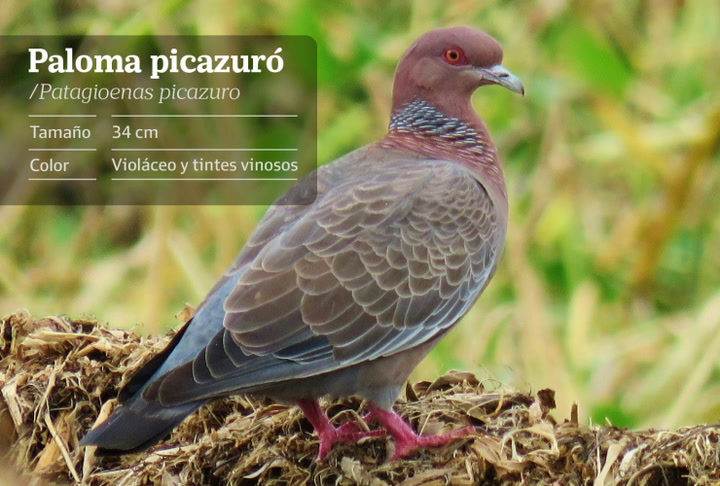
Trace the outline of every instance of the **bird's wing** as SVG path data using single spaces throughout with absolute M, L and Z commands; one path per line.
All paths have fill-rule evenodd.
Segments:
M 265 224 L 274 224 L 272 231 L 262 223 L 235 264 L 237 280 L 224 303 L 224 327 L 193 360 L 155 380 L 144 393 L 168 406 L 234 392 L 249 391 L 293 379 L 321 374 L 413 348 L 443 333 L 467 311 L 493 275 L 505 235 L 504 222 L 499 221 L 493 202 L 477 179 L 464 167 L 445 161 L 406 160 L 368 170 L 357 167 L 292 222 L 281 216 L 266 218 Z

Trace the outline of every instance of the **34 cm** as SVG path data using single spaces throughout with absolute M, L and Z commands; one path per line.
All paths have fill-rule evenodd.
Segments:
M 127 125 L 125 126 L 113 125 L 113 139 L 124 138 L 129 139 L 133 138 L 138 139 L 157 139 L 159 135 L 158 129 L 154 128 L 138 128 L 134 129 Z

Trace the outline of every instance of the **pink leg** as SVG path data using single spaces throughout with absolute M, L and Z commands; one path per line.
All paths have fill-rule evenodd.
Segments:
M 417 434 L 412 429 L 398 414 L 391 410 L 385 410 L 369 402 L 370 414 L 371 418 L 377 421 L 393 437 L 395 444 L 395 452 L 391 460 L 395 460 L 410 454 L 420 448 L 442 446 L 475 432 L 475 428 L 470 426 L 461 428 L 445 434 L 425 437 Z
M 343 433 L 348 433 L 352 432 L 368 434 L 367 436 L 379 436 L 386 435 L 386 431 L 382 429 L 373 430 L 371 434 L 369 434 L 365 430 L 359 423 L 355 422 L 349 422 L 344 424 L 337 428 L 338 432 Z M 363 416 L 362 420 L 365 424 L 369 424 L 373 419 L 371 412 Z
M 319 436 L 320 445 L 318 455 L 318 460 L 322 461 L 332 449 L 336 443 L 354 443 L 365 437 L 372 437 L 386 434 L 383 430 L 364 431 L 356 424 L 345 424 L 337 428 L 332 424 L 326 415 L 322 410 L 317 400 L 309 399 L 297 400 L 297 404 L 301 409 Z

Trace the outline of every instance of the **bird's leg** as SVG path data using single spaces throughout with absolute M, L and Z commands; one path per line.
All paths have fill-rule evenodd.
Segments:
M 385 410 L 372 403 L 369 403 L 370 413 L 370 418 L 376 420 L 393 437 L 395 445 L 395 452 L 391 460 L 395 460 L 410 454 L 420 448 L 443 446 L 458 439 L 474 433 L 475 429 L 471 426 L 461 428 L 448 433 L 425 437 L 419 435 L 396 413 L 392 410 Z
M 368 433 L 358 422 L 348 422 L 338 427 L 338 432 L 343 433 L 355 432 Z M 383 429 L 377 429 L 371 432 L 373 433 L 366 436 L 376 436 L 385 435 L 386 431 Z M 362 421 L 366 424 L 370 423 L 372 419 L 372 413 L 368 413 L 362 417 Z
M 313 427 L 319 437 L 320 445 L 318 455 L 318 460 L 322 461 L 332 449 L 336 443 L 354 443 L 363 438 L 384 435 L 386 431 L 382 430 L 364 431 L 356 424 L 345 424 L 340 427 L 335 427 L 328 418 L 321 408 L 317 400 L 311 399 L 302 399 L 297 401 L 297 404 Z

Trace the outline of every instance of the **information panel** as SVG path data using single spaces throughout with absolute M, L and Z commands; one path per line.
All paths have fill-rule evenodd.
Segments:
M 312 201 L 316 187 L 312 179 L 316 165 L 316 44 L 308 36 L 166 36 L 156 37 L 116 36 L 108 37 L 2 36 L 0 51 L 0 204 L 107 204 L 269 204 L 304 176 L 310 175 L 298 197 L 285 199 L 284 204 L 300 204 Z

